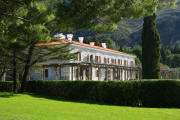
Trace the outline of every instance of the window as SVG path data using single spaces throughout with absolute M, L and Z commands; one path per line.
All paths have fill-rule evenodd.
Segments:
M 108 59 L 108 65 L 109 63 L 109 57 Z
M 124 60 L 124 66 L 128 66 L 128 60 Z
M 133 61 L 130 62 L 131 66 L 135 66 L 134 65 Z
M 99 56 L 99 63 L 101 63 L 101 56 Z
M 96 71 L 96 77 L 100 76 L 99 75 L 99 71 L 97 69 Z
M 98 62 L 98 56 L 95 56 L 95 60 L 97 64 Z
M 107 60 L 104 56 L 104 62 L 106 65 L 107 61 Z
M 115 58 L 115 65 L 117 63 Z
M 87 55 L 87 62 L 89 62 L 89 55 Z
M 93 62 L 93 55 L 91 55 L 90 58 L 90 62 Z
M 115 62 L 115 60 L 113 59 L 111 59 L 111 63 L 114 64 Z
M 118 65 L 120 65 L 120 59 L 118 59 Z
M 48 69 L 45 69 L 45 78 L 48 78 Z
M 74 73 L 76 78 L 78 77 L 78 69 L 74 69 Z

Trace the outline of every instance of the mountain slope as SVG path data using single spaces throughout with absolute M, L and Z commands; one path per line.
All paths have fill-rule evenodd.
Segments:
M 171 9 L 170 8 L 166 9 L 159 10 L 157 13 L 157 27 L 159 31 L 161 38 L 162 44 L 167 45 L 172 45 L 178 42 L 180 42 L 180 0 L 177 4 L 177 8 Z M 129 32 L 125 33 L 121 31 L 119 31 L 119 34 L 127 34 L 126 38 L 130 39 L 130 43 L 125 43 L 128 45 L 140 44 L 141 42 L 141 34 L 143 22 L 142 18 L 141 20 L 137 20 L 131 19 L 133 20 L 125 20 L 126 22 L 129 26 L 123 24 L 124 22 L 123 20 L 120 24 L 120 27 L 125 26 L 127 26 L 123 28 L 128 29 L 130 29 Z M 121 46 L 122 38 L 119 38 L 119 40 L 116 40 Z M 114 34 L 113 32 L 112 34 Z

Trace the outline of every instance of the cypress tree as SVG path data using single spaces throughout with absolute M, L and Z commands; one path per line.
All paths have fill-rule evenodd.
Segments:
M 144 21 L 142 35 L 142 73 L 143 79 L 156 79 L 160 77 L 160 36 L 156 27 L 156 16 L 154 13 L 153 15 L 145 17 L 144 16 Z

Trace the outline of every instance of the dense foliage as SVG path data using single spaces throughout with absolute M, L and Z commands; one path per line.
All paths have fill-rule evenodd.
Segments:
M 175 68 L 176 67 L 180 67 L 180 43 L 178 43 L 173 46 L 166 46 L 162 47 L 161 52 L 161 62 L 171 67 Z
M 180 107 L 180 81 L 172 80 L 143 80 L 141 81 L 131 81 L 109 82 L 87 81 L 28 81 L 27 85 L 26 86 L 26 92 L 34 93 L 47 96 L 53 96 L 60 97 L 64 98 L 68 100 L 84 100 L 88 101 L 95 102 L 110 104 L 122 105 L 131 106 L 138 106 L 159 107 Z M 0 90 L 12 90 L 12 83 L 8 82 L 1 82 L 0 84 L 1 88 Z M 8 85 L 9 89 L 6 89 Z
M 143 79 L 156 79 L 160 78 L 160 36 L 156 27 L 156 15 L 154 14 L 151 16 L 144 17 L 144 21 L 142 35 L 142 75 Z

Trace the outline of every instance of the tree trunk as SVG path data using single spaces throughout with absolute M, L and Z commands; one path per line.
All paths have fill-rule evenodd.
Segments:
M 2 70 L 2 72 L 0 72 L 0 78 L 3 82 L 3 77 L 6 71 L 6 67 L 4 66 Z
M 13 54 L 13 92 L 17 92 L 17 72 L 16 59 L 16 49 L 14 49 Z
M 21 83 L 21 92 L 24 92 L 27 79 L 28 79 L 29 70 L 31 65 L 31 60 L 33 53 L 34 47 L 32 44 L 29 49 L 27 59 L 25 65 L 24 72 Z
M 142 71 L 143 79 L 156 79 L 160 78 L 160 36 L 156 27 L 156 16 L 154 13 L 152 16 L 144 17 L 144 21 L 142 35 Z

